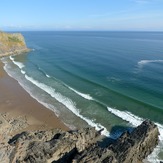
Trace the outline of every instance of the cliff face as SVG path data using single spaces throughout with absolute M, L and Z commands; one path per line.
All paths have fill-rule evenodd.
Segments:
M 153 123 L 149 121 L 144 121 L 141 125 L 136 128 L 130 133 L 126 132 L 121 137 L 107 145 L 103 146 L 98 142 L 102 142 L 108 138 L 102 139 L 99 131 L 97 131 L 93 128 L 88 128 L 75 131 L 64 132 L 60 130 L 39 131 L 29 132 L 25 132 L 16 135 L 9 140 L 5 142 L 1 140 L 0 153 L 0 162 L 8 162 L 13 163 L 17 162 L 40 163 L 47 163 L 45 162 L 54 163 L 103 163 L 137 163 L 141 161 L 145 158 L 151 153 L 158 143 L 158 136 L 159 134 L 157 126 Z
M 148 155 L 152 153 L 153 149 L 155 148 L 159 141 L 158 136 L 159 134 L 157 126 L 153 123 L 149 121 L 144 121 L 141 125 L 136 128 L 130 133 L 126 132 L 121 135 L 115 142 L 111 143 L 108 147 L 104 148 L 100 148 L 97 144 L 84 151 L 75 157 L 74 161 L 77 161 L 73 163 L 89 163 L 89 160 L 93 160 L 93 162 L 98 163 L 139 163 L 143 161 Z
M 9 55 L 18 54 L 25 52 L 28 52 L 29 50 L 26 46 L 26 45 L 23 35 L 19 33 L 15 33 L 11 34 L 11 33 L 0 32 L 0 57 Z

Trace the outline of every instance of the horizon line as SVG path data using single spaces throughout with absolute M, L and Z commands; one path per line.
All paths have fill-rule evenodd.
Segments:
M 2 31 L 6 32 L 4 31 L 9 32 L 19 32 L 17 31 L 24 32 L 163 32 L 163 30 L 0 30 L 0 31 L 4 32 Z

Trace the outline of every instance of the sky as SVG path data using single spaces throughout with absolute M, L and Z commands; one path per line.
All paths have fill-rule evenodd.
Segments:
M 27 31 L 31 30 L 35 31 L 40 30 L 86 30 L 88 31 L 93 30 L 97 30 L 126 31 L 163 31 L 163 0 L 0 0 L 0 29 L 10 31 Z

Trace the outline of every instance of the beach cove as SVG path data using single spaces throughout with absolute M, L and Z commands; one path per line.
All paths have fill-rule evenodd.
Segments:
M 68 127 L 63 124 L 57 117 L 54 113 L 42 105 L 34 99 L 19 85 L 17 81 L 12 78 L 5 72 L 3 68 L 4 64 L 0 62 L 0 109 L 1 129 L 1 135 L 3 132 L 3 127 L 6 131 L 6 126 L 11 132 L 7 134 L 15 134 L 22 131 L 33 130 L 44 130 L 52 128 L 59 128 L 63 130 L 68 130 Z M 13 122 L 15 126 L 14 128 L 10 130 L 11 127 Z
M 10 92 L 19 93 L 18 89 L 9 82 L 6 81 L 14 80 L 19 88 L 27 90 L 28 98 L 32 98 L 41 107 L 50 112 L 48 116 L 44 118 L 44 114 L 39 110 L 27 109 L 14 109 L 23 112 L 24 116 L 20 115 L 18 120 L 9 120 L 8 121 L 15 126 L 21 126 L 22 131 L 31 129 L 36 130 L 46 128 L 62 128 L 63 123 L 71 129 L 77 129 L 90 126 L 95 128 L 97 131 L 101 130 L 102 134 L 113 139 L 117 139 L 124 131 L 132 131 L 132 128 L 141 124 L 145 119 L 149 119 L 153 121 L 158 125 L 160 134 L 160 140 L 159 144 L 152 155 L 147 159 L 151 162 L 158 160 L 158 155 L 161 156 L 162 142 L 162 103 L 160 99 L 161 89 L 159 89 L 160 82 L 157 85 L 153 85 L 154 94 L 151 94 L 150 83 L 146 83 L 144 79 L 144 75 L 148 78 L 152 78 L 148 72 L 153 67 L 153 71 L 154 79 L 160 77 L 155 74 L 157 67 L 159 75 L 161 71 L 162 58 L 159 54 L 155 60 L 150 54 L 150 58 L 146 60 L 147 48 L 152 41 L 153 45 L 149 51 L 155 52 L 161 48 L 161 42 L 158 37 L 158 33 L 154 33 L 155 37 L 153 39 L 153 33 L 144 33 L 143 39 L 141 33 L 135 33 L 90 32 L 24 32 L 28 45 L 32 50 L 28 53 L 24 53 L 20 55 L 14 55 L 2 58 L 3 67 L 7 73 L 12 77 L 4 82 L 5 77 L 0 80 L 4 83 L 9 83 Z M 23 101 L 27 107 L 30 102 L 26 102 L 26 97 L 21 100 L 16 100 L 13 94 L 9 101 L 1 100 L 7 104 L 11 104 L 11 101 Z M 59 118 L 60 123 L 51 121 L 46 119 L 51 116 L 51 113 Z M 8 115 L 3 111 L 2 116 L 6 124 Z M 26 118 L 31 116 L 32 121 L 27 122 Z M 21 103 L 13 102 L 17 106 L 21 106 Z M 122 67 L 120 69 L 116 66 L 118 63 Z M 151 41 L 144 39 L 150 36 Z M 159 39 L 157 45 L 155 39 Z M 134 57 L 128 57 L 133 53 Z M 48 125 L 53 123 L 53 127 Z M 135 46 L 138 46 L 137 52 Z M 21 119 L 21 125 L 18 124 Z M 139 34 L 140 40 L 137 38 Z M 144 43 L 142 50 L 142 42 Z M 160 81 L 163 79 L 159 78 Z M 30 108 L 35 108 L 31 106 Z M 14 111 L 14 113 L 19 114 Z

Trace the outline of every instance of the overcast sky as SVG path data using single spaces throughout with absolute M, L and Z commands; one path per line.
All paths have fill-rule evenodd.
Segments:
M 146 31 L 163 31 L 163 0 L 0 0 L 1 7 L 0 14 L 0 29 L 5 30 L 123 30 Z

